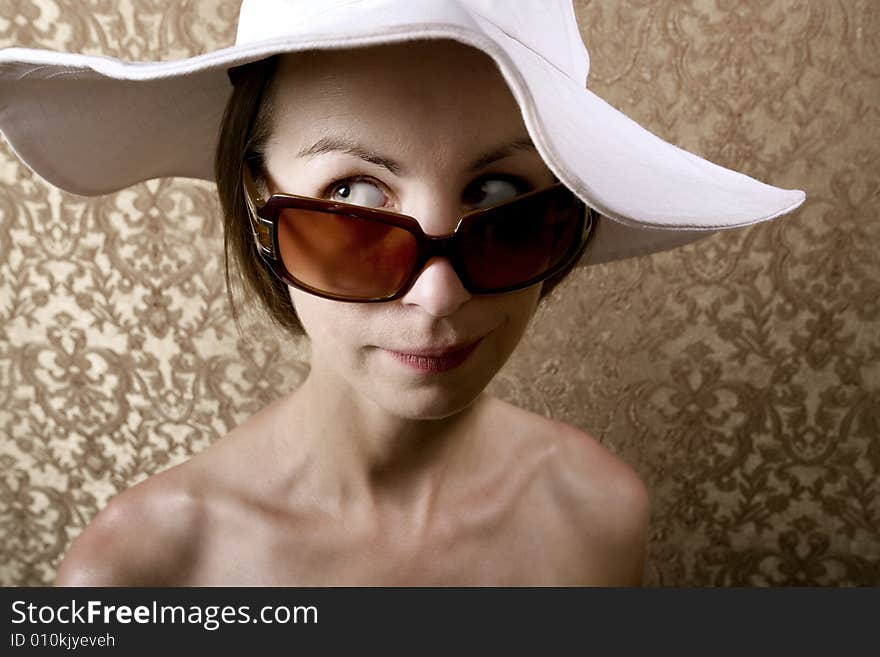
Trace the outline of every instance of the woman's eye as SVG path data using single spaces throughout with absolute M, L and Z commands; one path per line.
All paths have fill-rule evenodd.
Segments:
M 382 207 L 385 203 L 386 198 L 384 193 L 374 183 L 364 180 L 357 180 L 350 179 L 337 182 L 331 186 L 329 198 L 334 201 L 369 207 Z
M 488 207 L 500 204 L 524 193 L 523 185 L 506 178 L 486 178 L 471 185 L 465 193 L 465 200 L 471 207 Z

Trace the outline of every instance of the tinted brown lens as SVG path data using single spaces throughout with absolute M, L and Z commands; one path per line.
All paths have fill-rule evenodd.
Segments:
M 485 290 L 505 288 L 538 278 L 557 266 L 569 256 L 583 231 L 584 209 L 567 190 L 557 188 L 491 210 L 469 225 L 462 242 L 462 258 L 469 277 L 474 284 Z
M 288 272 L 297 280 L 315 289 L 338 296 L 363 299 L 382 298 L 394 294 L 405 281 L 413 266 L 418 251 L 415 236 L 400 227 L 363 219 L 348 215 L 297 209 L 285 209 L 280 212 L 278 224 L 278 246 L 282 260 Z

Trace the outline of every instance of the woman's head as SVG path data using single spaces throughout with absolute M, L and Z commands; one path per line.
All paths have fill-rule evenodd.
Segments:
M 493 62 L 481 52 L 449 40 L 407 42 L 364 49 L 300 53 L 258 63 L 238 72 L 237 87 L 229 106 L 217 156 L 217 180 L 226 218 L 227 246 L 247 285 L 255 291 L 278 323 L 295 332 L 303 327 L 312 339 L 313 359 L 340 360 L 344 378 L 380 381 L 398 365 L 383 357 L 382 350 L 416 350 L 486 337 L 466 366 L 473 366 L 455 390 L 462 400 L 474 398 L 502 366 L 519 341 L 541 297 L 565 276 L 567 269 L 541 284 L 507 294 L 472 295 L 463 287 L 447 259 L 432 259 L 403 298 L 378 304 L 345 303 L 323 299 L 283 284 L 265 270 L 256 252 L 241 187 L 241 162 L 246 158 L 264 193 L 287 193 L 366 205 L 416 217 L 427 235 L 450 234 L 462 214 L 554 183 L 554 178 L 528 138 L 518 106 Z M 419 386 L 408 385 L 412 394 L 419 394 Z
M 266 161 L 271 144 L 279 145 L 280 169 L 297 179 L 295 185 L 269 185 L 269 190 L 323 197 L 324 189 L 315 191 L 303 175 L 320 178 L 337 160 L 355 160 L 357 156 L 311 157 L 321 167 L 296 168 L 301 162 L 291 156 L 304 150 L 325 151 L 347 145 L 365 147 L 398 163 L 408 158 L 414 167 L 398 176 L 361 161 L 361 175 L 380 171 L 378 186 L 366 180 L 334 191 L 335 199 L 411 214 L 422 219 L 443 210 L 432 203 L 443 186 L 472 184 L 461 201 L 463 210 L 477 208 L 522 192 L 522 184 L 534 189 L 555 180 L 531 144 L 515 103 L 494 63 L 481 52 L 449 40 L 414 42 L 355 50 L 305 52 L 260 61 L 231 71 L 236 88 L 227 106 L 217 151 L 215 174 L 224 211 L 228 284 L 234 271 L 248 292 L 254 292 L 273 320 L 293 334 L 302 334 L 302 325 L 289 298 L 287 286 L 266 270 L 255 249 L 241 182 L 241 164 L 246 157 L 259 183 L 273 183 L 272 172 Z M 471 180 L 445 180 L 455 167 L 441 167 L 438 158 L 447 157 L 461 170 L 473 163 L 454 151 L 457 143 L 470 143 L 473 148 L 489 142 L 494 133 L 513 155 L 499 163 L 511 166 L 482 167 L 485 171 L 466 171 Z M 346 131 L 328 129 L 341 111 L 343 96 L 348 110 L 347 125 L 370 137 L 357 144 L 342 144 Z M 409 194 L 406 200 L 379 195 L 385 175 L 404 183 L 393 191 Z M 539 298 L 544 298 L 573 269 L 574 262 L 541 284 Z M 418 210 L 416 189 L 429 190 L 422 200 L 433 204 L 426 215 Z M 527 175 L 522 181 L 505 177 L 485 179 L 484 173 L 509 173 L 519 178 L 524 171 Z M 428 235 L 438 233 L 422 220 L 422 227 Z M 411 130 L 401 131 L 401 119 L 408 120 Z M 290 141 L 297 142 L 296 151 L 291 153 Z M 428 170 L 416 169 L 428 161 Z M 516 138 L 504 139 L 505 130 Z M 425 125 L 430 115 L 433 125 Z

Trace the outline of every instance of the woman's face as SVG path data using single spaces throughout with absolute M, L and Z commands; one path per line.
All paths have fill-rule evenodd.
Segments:
M 516 103 L 491 59 L 475 50 L 444 39 L 355 50 L 322 52 L 282 57 L 274 83 L 273 132 L 264 153 L 270 191 L 338 200 L 402 213 L 416 218 L 427 235 L 451 234 L 462 213 L 553 183 L 553 177 L 529 140 Z M 471 295 L 465 290 L 447 259 L 431 259 L 405 297 L 377 305 L 329 301 L 290 287 L 291 298 L 312 345 L 312 375 L 348 394 L 362 395 L 399 416 L 413 418 L 445 418 L 474 401 L 516 347 L 539 300 L 541 284 L 520 291 L 498 295 Z M 471 342 L 483 339 L 464 363 L 444 372 L 423 372 L 395 358 L 390 351 L 409 352 Z

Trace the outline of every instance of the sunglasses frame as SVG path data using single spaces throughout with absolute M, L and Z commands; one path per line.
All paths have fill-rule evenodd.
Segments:
M 434 257 L 447 257 L 463 285 L 472 294 L 501 294 L 526 288 L 553 276 L 585 252 L 595 234 L 599 216 L 561 183 L 529 192 L 496 205 L 467 212 L 460 217 L 453 233 L 443 236 L 432 236 L 425 234 L 417 220 L 410 216 L 369 207 L 283 193 L 275 193 L 265 200 L 256 188 L 249 166 L 246 161 L 243 166 L 243 183 L 254 236 L 258 252 L 269 269 L 284 283 L 320 297 L 332 300 L 359 303 L 376 303 L 392 301 L 401 298 L 408 292 L 430 259 Z M 291 208 L 347 215 L 395 226 L 406 230 L 416 238 L 417 252 L 415 263 L 408 277 L 397 292 L 389 296 L 373 298 L 353 298 L 329 293 L 312 287 L 295 278 L 286 268 L 278 248 L 278 222 L 281 210 Z M 485 292 L 469 278 L 459 256 L 458 244 L 465 227 L 501 207 L 540 194 L 547 193 L 556 189 L 565 189 L 581 209 L 583 221 L 579 239 L 573 241 L 566 255 L 554 267 L 538 276 L 518 284 Z

